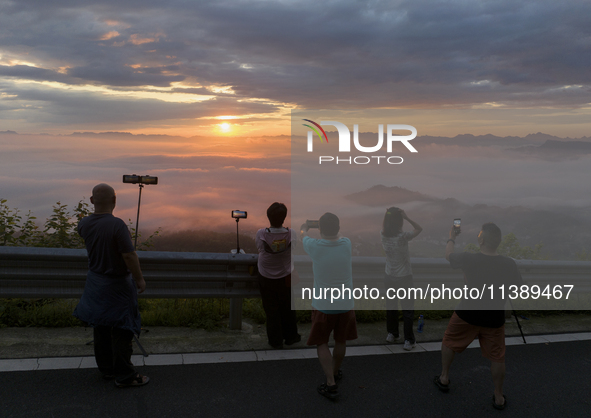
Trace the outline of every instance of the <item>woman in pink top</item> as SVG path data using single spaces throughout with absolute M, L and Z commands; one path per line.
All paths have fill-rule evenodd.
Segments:
M 291 288 L 286 281 L 293 271 L 291 260 L 291 246 L 295 245 L 296 239 L 294 232 L 288 228 L 282 226 L 287 214 L 287 207 L 282 203 L 275 202 L 267 210 L 267 214 L 270 224 L 269 228 L 258 229 L 255 240 L 259 255 L 258 260 L 259 284 L 263 305 L 266 315 L 266 326 L 269 345 L 276 349 L 283 349 L 283 344 L 290 345 L 301 341 L 301 337 L 298 333 L 295 311 L 291 310 Z

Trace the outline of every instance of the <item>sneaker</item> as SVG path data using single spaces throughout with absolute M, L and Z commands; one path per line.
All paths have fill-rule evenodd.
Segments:
M 403 349 L 407 351 L 409 351 L 416 347 L 416 342 L 411 343 L 409 340 L 405 340 Z
M 388 333 L 386 340 L 388 343 L 392 343 L 396 342 L 399 338 L 399 336 L 395 336 L 391 333 Z

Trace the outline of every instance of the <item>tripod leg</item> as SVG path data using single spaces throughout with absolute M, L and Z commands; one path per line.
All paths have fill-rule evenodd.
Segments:
M 513 313 L 517 322 L 519 328 L 524 344 L 526 344 L 526 341 L 520 324 L 519 320 L 515 311 L 514 309 L 513 312 Z
M 133 336 L 135 341 L 137 344 L 144 357 L 148 357 L 148 355 L 139 341 L 139 340 L 135 334 Z
M 517 324 L 521 334 L 524 344 L 527 344 L 518 318 L 516 312 L 510 299 L 508 299 L 514 316 L 516 320 Z

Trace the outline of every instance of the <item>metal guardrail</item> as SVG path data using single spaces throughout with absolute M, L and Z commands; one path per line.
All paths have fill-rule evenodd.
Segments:
M 205 253 L 167 252 L 138 252 L 141 268 L 148 285 L 141 297 L 154 298 L 230 298 L 230 329 L 241 329 L 242 299 L 260 297 L 256 272 L 257 255 Z M 88 259 L 86 249 L 72 249 L 7 247 L 0 247 L 0 298 L 80 298 L 83 292 L 88 268 Z
M 248 254 L 193 253 L 183 252 L 138 252 L 141 266 L 148 285 L 141 297 L 154 298 L 231 298 L 231 326 L 240 327 L 242 298 L 260 297 L 256 272 L 257 255 Z M 88 262 L 86 250 L 45 248 L 7 247 L 0 246 L 0 298 L 24 298 L 50 297 L 57 298 L 78 298 L 83 294 Z M 591 262 L 573 261 L 518 260 L 517 263 L 524 279 L 530 284 L 574 284 L 576 292 L 591 292 Z M 445 259 L 411 258 L 414 281 L 417 286 L 441 284 L 462 286 L 464 277 L 460 271 L 451 269 Z M 362 278 L 365 283 L 383 283 L 385 259 L 381 257 L 353 257 L 353 279 Z M 303 284 L 312 283 L 313 279 L 311 259 L 307 256 L 294 256 L 294 262 Z
M 207 298 L 260 297 L 256 275 L 257 255 L 238 254 L 167 252 L 138 252 L 142 271 L 149 285 L 141 297 L 156 298 Z M 46 248 L 0 247 L 0 297 L 12 297 L 31 298 L 42 297 L 65 298 L 78 298 L 82 295 L 88 269 L 87 250 Z

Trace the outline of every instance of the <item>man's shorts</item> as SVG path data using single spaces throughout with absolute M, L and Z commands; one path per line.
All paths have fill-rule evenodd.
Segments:
M 334 330 L 334 341 L 343 343 L 349 340 L 354 340 L 358 338 L 357 334 L 355 314 L 354 310 L 343 313 L 335 314 L 326 314 L 320 311 L 313 309 L 311 315 L 312 321 L 312 325 L 307 345 L 319 345 L 328 343 L 331 332 Z
M 482 355 L 494 362 L 505 363 L 505 339 L 504 326 L 497 328 L 489 328 L 472 325 L 459 318 L 455 312 L 454 312 L 446 329 L 442 343 L 456 353 L 460 353 L 478 337 L 481 349 Z

